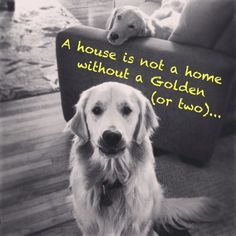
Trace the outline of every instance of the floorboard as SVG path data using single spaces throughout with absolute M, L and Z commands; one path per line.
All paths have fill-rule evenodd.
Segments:
M 0 157 L 0 187 L 1 227 L 0 231 L 5 235 L 33 235 L 38 232 L 44 235 L 51 235 L 52 232 L 58 232 L 62 224 L 66 226 L 67 222 L 73 222 L 73 217 L 71 208 L 70 193 L 68 189 L 68 179 L 69 173 L 68 166 L 68 162 L 71 140 L 71 135 L 67 133 L 62 132 L 65 125 L 62 113 L 59 92 L 53 94 L 40 96 L 3 103 L 0 104 L 0 124 L 3 129 L 1 130 Z M 79 233 L 78 229 L 74 228 L 74 236 Z

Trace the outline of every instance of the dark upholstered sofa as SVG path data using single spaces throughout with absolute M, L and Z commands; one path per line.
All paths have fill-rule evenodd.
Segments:
M 63 111 L 66 122 L 74 115 L 74 105 L 79 98 L 81 92 L 97 84 L 109 81 L 115 81 L 131 85 L 142 91 L 151 101 L 157 114 L 160 118 L 160 127 L 153 137 L 153 143 L 155 148 L 172 152 L 190 161 L 203 164 L 209 160 L 212 154 L 224 120 L 224 116 L 235 80 L 235 58 L 236 52 L 235 31 L 236 21 L 234 0 L 190 0 L 183 12 L 179 25 L 167 41 L 154 38 L 133 39 L 120 46 L 112 46 L 106 41 L 107 30 L 99 29 L 80 25 L 74 28 L 67 29 L 59 33 L 57 37 L 57 59 Z M 154 76 L 160 76 L 165 81 L 172 82 L 176 80 L 182 85 L 187 81 L 195 88 L 199 87 L 205 91 L 205 96 L 194 96 L 188 93 L 179 92 L 161 87 L 154 86 L 150 81 Z M 128 67 L 130 78 L 126 79 L 79 68 L 77 63 L 94 63 L 94 61 L 108 67 L 123 71 Z M 88 54 L 77 49 L 79 42 L 82 46 L 105 51 L 115 52 L 118 60 L 111 60 L 107 58 L 95 56 L 90 50 Z M 220 85 L 210 81 L 206 82 L 198 78 L 192 78 L 186 75 L 186 66 L 192 70 L 217 77 L 222 79 Z M 163 60 L 167 68 L 163 71 L 146 67 L 139 64 L 141 57 L 158 63 Z M 177 104 L 180 98 L 187 104 L 199 105 L 197 112 L 181 109 Z M 145 11 L 149 11 L 160 5 L 160 1 L 147 1 L 141 7 Z M 126 53 L 135 57 L 136 63 L 126 64 L 122 61 L 122 56 Z M 163 98 L 169 98 L 175 101 L 169 107 L 157 102 L 159 96 Z M 172 65 L 179 69 L 178 74 L 172 73 L 168 70 Z M 143 75 L 143 83 L 135 80 L 137 74 Z M 203 109 L 201 113 L 199 106 Z

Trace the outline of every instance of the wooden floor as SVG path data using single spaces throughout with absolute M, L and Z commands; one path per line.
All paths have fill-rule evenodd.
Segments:
M 106 23 L 105 19 L 106 20 L 111 12 L 113 8 L 113 0 L 63 0 L 59 0 L 65 8 L 66 7 L 83 25 L 95 26 L 100 28 L 104 28 Z
M 144 0 L 59 0 L 65 8 L 66 7 L 82 24 L 105 29 L 106 22 L 108 18 L 115 6 L 118 7 L 124 5 L 136 5 L 136 6 L 144 2 Z
M 28 235 L 38 233 L 35 235 L 78 235 L 77 229 L 73 220 L 69 198 L 65 198 L 70 194 L 68 188 L 68 158 L 71 138 L 68 134 L 62 133 L 65 123 L 62 114 L 59 93 L 54 94 L 39 96 L 0 104 L 0 127 L 3 128 L 2 133 L 0 148 L 0 197 L 1 235 Z

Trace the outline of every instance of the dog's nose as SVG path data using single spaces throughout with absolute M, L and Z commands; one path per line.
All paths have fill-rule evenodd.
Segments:
M 119 35 L 113 32 L 112 32 L 110 36 L 111 40 L 115 40 L 119 38 Z
M 107 130 L 103 132 L 102 137 L 105 143 L 109 146 L 113 147 L 117 145 L 118 145 L 122 138 L 122 134 L 119 132 L 117 131 L 113 131 Z

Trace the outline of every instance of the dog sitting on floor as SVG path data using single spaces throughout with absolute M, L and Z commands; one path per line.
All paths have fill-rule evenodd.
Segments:
M 129 6 L 125 6 L 115 9 L 108 20 L 107 24 L 107 28 L 109 31 L 107 37 L 108 42 L 114 45 L 121 45 L 130 38 L 137 37 L 154 37 L 162 39 L 168 39 L 171 34 L 178 24 L 181 13 L 185 5 L 187 0 L 162 0 L 162 4 L 160 8 L 154 12 L 151 16 L 149 16 L 143 12 L 137 7 Z
M 153 227 L 157 228 L 161 225 L 165 227 L 189 227 L 192 222 L 212 221 L 218 212 L 217 206 L 206 197 L 169 199 L 164 198 L 162 187 L 156 178 L 155 169 L 155 162 L 150 137 L 158 126 L 158 119 L 149 101 L 143 96 L 141 92 L 127 85 L 115 82 L 107 82 L 91 88 L 83 92 L 76 106 L 76 112 L 74 116 L 68 123 L 66 128 L 75 134 L 71 152 L 71 167 L 70 184 L 72 188 L 72 195 L 75 219 L 84 236 L 92 235 L 105 236 L 137 236 L 158 235 L 154 232 Z

